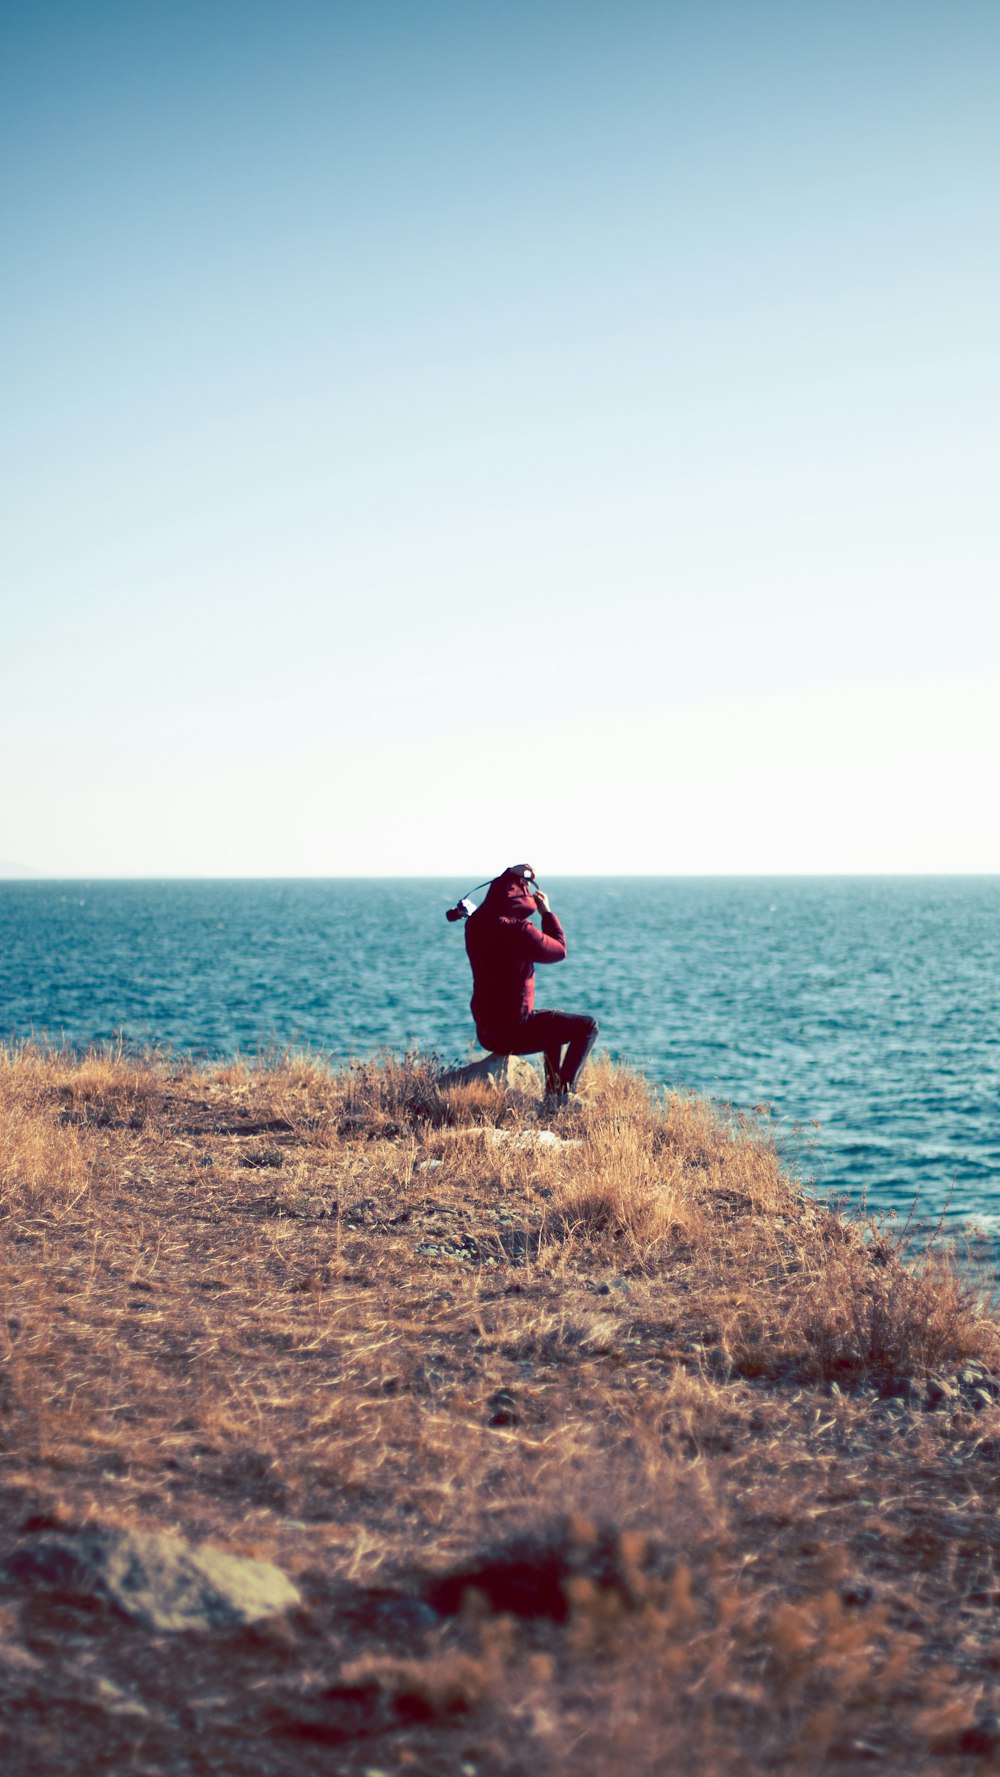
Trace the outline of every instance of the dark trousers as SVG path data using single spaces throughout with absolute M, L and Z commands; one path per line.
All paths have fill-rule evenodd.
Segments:
M 545 1058 L 545 1091 L 564 1094 L 573 1088 L 598 1034 L 598 1023 L 590 1016 L 573 1014 L 554 1009 L 532 1012 L 513 1025 L 501 1028 L 477 1025 L 477 1036 L 483 1047 L 495 1053 L 525 1055 L 541 1052 Z

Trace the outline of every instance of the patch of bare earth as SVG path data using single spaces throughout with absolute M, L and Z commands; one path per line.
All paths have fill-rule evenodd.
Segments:
M 1000 1329 L 961 1271 L 933 1254 L 906 1263 L 895 1245 L 813 1205 L 780 1167 L 765 1128 L 721 1123 L 700 1101 L 652 1097 L 640 1080 L 602 1066 L 544 1144 L 535 1104 L 474 1089 L 442 1093 L 430 1065 L 387 1063 L 336 1077 L 308 1062 L 202 1070 L 27 1050 L 0 1057 L 0 1759 L 7 1777 L 89 1773 L 483 1773 L 738 1773 L 979 1772 L 999 1765 Z M 69 1539 L 93 1525 L 166 1533 L 274 1562 L 297 1586 L 302 1604 L 249 1627 L 158 1634 L 86 1589 L 33 1573 L 23 1557 L 40 1535 Z

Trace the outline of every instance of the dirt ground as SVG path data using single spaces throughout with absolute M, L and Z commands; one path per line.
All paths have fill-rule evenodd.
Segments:
M 641 1080 L 605 1065 L 590 1070 L 585 1098 L 548 1124 L 530 1096 L 442 1088 L 431 1064 L 387 1062 L 335 1076 L 309 1060 L 202 1070 L 116 1056 L 74 1059 L 25 1049 L 0 1064 L 0 1757 L 7 1777 L 414 1773 L 445 1777 L 684 1772 L 700 1777 L 813 1772 L 976 1773 L 999 1768 L 1000 1327 L 968 1272 L 931 1248 L 908 1260 L 891 1230 L 867 1230 L 814 1203 L 780 1167 L 765 1126 L 720 1118 L 698 1100 L 653 1096 Z M 157 1634 L 85 1589 L 27 1578 L 16 1558 L 38 1535 L 99 1524 L 150 1529 L 275 1562 L 299 1587 L 301 1606 L 246 1629 Z

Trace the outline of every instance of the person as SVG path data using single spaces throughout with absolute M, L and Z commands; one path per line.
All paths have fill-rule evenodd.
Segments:
M 574 1088 L 599 1031 L 593 1017 L 559 1010 L 534 1010 L 534 966 L 562 962 L 567 953 L 565 932 L 529 865 L 514 865 L 492 880 L 483 902 L 466 920 L 465 941 L 473 976 L 472 1013 L 479 1042 L 493 1053 L 524 1055 L 541 1053 L 544 1058 L 546 1093 L 550 1100 L 565 1101 Z M 540 930 L 534 922 L 534 915 L 541 914 Z

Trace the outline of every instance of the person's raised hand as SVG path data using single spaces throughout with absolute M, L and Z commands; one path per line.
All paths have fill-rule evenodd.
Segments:
M 549 901 L 547 896 L 544 891 L 537 889 L 534 892 L 535 904 L 539 911 L 549 911 Z

